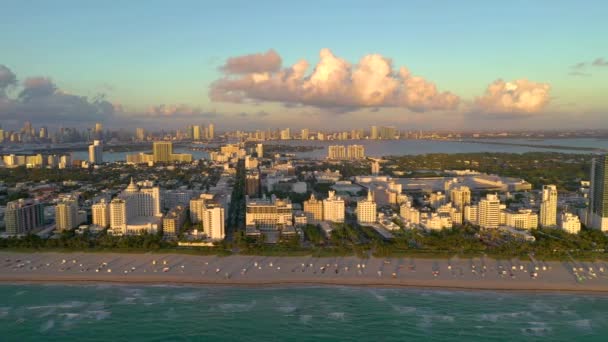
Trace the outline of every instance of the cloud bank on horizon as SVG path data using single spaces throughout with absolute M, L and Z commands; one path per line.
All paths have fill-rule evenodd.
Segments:
M 60 90 L 50 78 L 42 77 L 33 77 L 27 78 L 19 84 L 16 75 L 6 66 L 0 64 L 0 119 L 11 120 L 34 120 L 44 122 L 78 122 L 98 120 L 102 118 L 108 118 L 114 116 L 114 106 L 102 97 L 89 100 L 87 97 L 70 94 Z M 12 89 L 19 90 L 17 97 L 9 97 L 8 93 Z
M 328 48 L 320 50 L 319 60 L 313 68 L 307 60 L 301 60 L 290 66 L 284 68 L 282 58 L 273 48 L 265 52 L 228 58 L 219 69 L 224 75 L 210 84 L 208 95 L 212 101 L 249 105 L 259 103 L 279 103 L 289 107 L 312 107 L 324 112 L 352 112 L 365 109 L 375 112 L 380 108 L 400 108 L 419 113 L 434 111 L 519 117 L 542 113 L 550 101 L 551 84 L 521 79 L 506 81 L 498 79 L 489 85 L 484 94 L 471 100 L 464 100 L 450 91 L 440 91 L 434 82 L 413 74 L 404 66 L 395 69 L 391 59 L 379 54 L 367 54 L 354 64 L 336 55 Z M 92 99 L 62 91 L 49 77 L 28 77 L 22 81 L 6 66 L 0 64 L 0 119 L 73 122 L 123 120 L 178 118 L 215 118 L 219 116 L 216 111 L 206 111 L 199 107 L 187 104 L 152 104 L 142 111 L 127 111 L 119 104 L 113 104 L 101 96 Z M 599 58 L 586 64 L 597 66 L 606 65 L 605 59 Z
M 319 62 L 308 75 L 309 61 L 301 60 L 291 66 L 281 69 L 282 58 L 273 50 L 261 53 L 229 58 L 220 69 L 225 75 L 210 85 L 209 96 L 212 101 L 237 103 L 258 102 L 276 102 L 291 106 L 310 106 L 341 111 L 354 111 L 362 108 L 399 107 L 418 112 L 441 110 L 445 111 L 463 109 L 467 112 L 490 114 L 527 114 L 540 113 L 550 100 L 550 85 L 521 79 L 508 82 L 499 79 L 489 85 L 484 95 L 474 100 L 472 106 L 464 104 L 460 97 L 448 91 L 440 92 L 435 84 L 419 76 L 414 76 L 405 66 L 395 70 L 390 59 L 378 54 L 366 55 L 355 65 L 334 55 L 331 50 L 325 48 L 320 51 Z

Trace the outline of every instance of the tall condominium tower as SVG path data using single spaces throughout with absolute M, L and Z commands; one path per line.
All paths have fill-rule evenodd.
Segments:
M 173 154 L 172 149 L 172 143 L 164 141 L 158 141 L 153 143 L 153 162 L 171 162 L 171 155 Z
M 545 185 L 542 189 L 542 195 L 540 211 L 540 225 L 543 227 L 555 227 L 557 224 L 557 189 L 555 185 Z
M 608 231 L 608 155 L 602 155 L 593 159 L 591 170 L 591 177 L 589 205 L 589 218 L 587 223 L 590 227 L 604 231 Z

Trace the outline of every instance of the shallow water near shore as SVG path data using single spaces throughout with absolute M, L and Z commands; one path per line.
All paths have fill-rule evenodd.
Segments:
M 591 294 L 527 293 L 461 291 L 331 286 L 327 287 L 298 286 L 259 288 L 194 286 L 95 285 L 52 285 L 0 284 L 0 329 L 3 341 L 23 341 L 106 340 L 112 338 L 120 340 L 202 340 L 225 341 L 292 340 L 317 341 L 346 340 L 358 341 L 371 340 L 394 341 L 421 339 L 482 341 L 525 340 L 603 340 L 608 332 L 608 296 Z

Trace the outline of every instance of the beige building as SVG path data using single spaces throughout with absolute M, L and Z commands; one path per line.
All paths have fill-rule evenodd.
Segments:
M 318 201 L 315 197 L 312 193 L 309 200 L 303 202 L 303 210 L 305 215 L 307 219 L 307 223 L 313 224 L 317 224 L 323 221 L 323 201 L 319 200 Z
M 176 237 L 180 233 L 186 218 L 186 209 L 181 206 L 176 206 L 168 212 L 166 216 L 163 219 L 163 235 L 171 237 Z
M 561 229 L 571 234 L 577 234 L 580 232 L 581 228 L 581 223 L 578 216 L 574 215 L 570 213 L 563 213 L 560 217 L 560 225 Z
M 485 198 L 480 200 L 478 206 L 478 223 L 481 228 L 498 228 L 500 224 L 500 218 L 501 214 L 500 205 L 500 200 L 496 194 L 488 194 Z
M 69 230 L 76 228 L 80 223 L 78 219 L 78 205 L 76 200 L 69 199 L 71 200 L 65 200 L 59 203 L 55 207 L 55 213 L 56 229 L 60 231 Z
M 521 209 L 516 212 L 509 211 L 505 212 L 505 226 L 512 227 L 518 229 L 526 229 L 524 230 L 536 229 L 538 226 L 538 215 L 529 209 Z
M 273 195 L 271 199 L 261 198 L 263 199 L 248 199 L 246 205 L 246 225 L 249 227 L 254 227 L 263 230 L 267 229 L 272 230 L 280 230 L 285 227 L 293 225 L 292 214 L 292 202 L 288 199 L 278 199 Z
M 97 203 L 92 205 L 92 223 L 100 227 L 106 228 L 110 226 L 110 208 L 109 203 L 107 203 L 105 199 L 103 199 Z
M 89 162 L 92 164 L 99 164 L 103 163 L 103 147 L 100 140 L 94 140 L 93 144 L 89 146 Z
M 471 203 L 471 192 L 469 187 L 465 186 L 459 186 L 450 190 L 450 198 L 451 202 L 454 207 L 464 213 L 464 207 Z
M 345 212 L 345 203 L 344 199 L 340 197 L 335 195 L 335 191 L 328 191 L 328 198 L 323 200 L 323 220 L 331 222 L 344 222 Z
M 157 187 L 145 187 L 140 189 L 131 178 L 131 182 L 125 190 L 116 198 L 110 202 L 110 226 L 112 233 L 117 235 L 134 234 L 138 234 L 144 231 L 151 233 L 155 233 L 162 229 L 162 217 L 160 204 L 161 200 L 160 189 Z
M 543 227 L 557 227 L 557 206 L 558 194 L 557 189 L 555 185 L 544 185 L 542 189 L 542 194 L 540 210 L 540 225 Z
M 377 211 L 376 204 L 372 196 L 372 193 L 368 191 L 367 199 L 361 200 L 357 202 L 357 210 L 356 208 L 357 216 L 357 220 L 360 224 L 371 223 L 375 223 L 377 219 Z

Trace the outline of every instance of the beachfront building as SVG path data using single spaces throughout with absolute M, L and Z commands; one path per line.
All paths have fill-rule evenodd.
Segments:
M 224 207 L 217 203 L 213 202 L 209 202 L 206 204 L 206 208 L 203 214 L 203 218 L 202 222 L 203 230 L 205 234 L 209 239 L 214 240 L 223 240 L 225 237 L 225 224 Z
M 225 211 L 223 206 L 215 200 L 213 194 L 203 194 L 198 198 L 190 200 L 190 219 L 193 224 L 201 224 L 202 227 L 205 234 L 209 239 L 216 240 L 222 240 L 225 236 L 225 218 L 224 213 Z
M 176 206 L 168 212 L 166 216 L 163 219 L 163 225 L 162 227 L 164 236 L 173 237 L 177 237 L 181 231 L 181 230 L 186 219 L 186 208 L 181 206 Z
M 558 197 L 557 189 L 555 185 L 544 185 L 542 188 L 542 196 L 540 210 L 540 225 L 543 227 L 557 227 L 557 195 Z
M 214 201 L 213 200 L 214 195 L 210 194 L 200 194 L 199 198 L 191 199 L 189 203 L 190 213 L 190 219 L 193 224 L 197 224 L 203 221 L 203 216 L 206 209 L 206 203 Z
M 488 194 L 485 198 L 481 199 L 478 204 L 478 225 L 482 228 L 498 228 L 500 224 L 500 218 L 501 214 L 500 207 L 500 202 L 498 196 L 495 194 Z
M 120 235 L 131 234 L 137 234 L 142 232 L 155 233 L 162 228 L 162 215 L 160 209 L 161 198 L 159 187 L 145 187 L 140 189 L 131 178 L 131 182 L 126 189 L 110 202 L 110 226 L 112 234 Z
M 309 199 L 309 200 L 303 202 L 303 212 L 307 219 L 307 223 L 312 224 L 317 224 L 323 221 L 323 201 L 319 200 L 315 198 L 313 193 Z
M 68 199 L 62 201 L 55 206 L 55 214 L 56 230 L 61 231 L 70 230 L 76 228 L 80 224 L 78 214 L 78 202 L 74 199 Z
M 593 159 L 591 168 L 591 172 L 589 198 L 589 209 L 587 225 L 595 229 L 598 229 L 604 232 L 608 232 L 608 155 L 602 155 Z
M 328 191 L 328 198 L 323 200 L 323 220 L 330 222 L 344 222 L 345 212 L 345 203 L 344 199 L 340 197 L 335 195 L 335 191 Z
M 372 197 L 372 193 L 368 191 L 368 195 L 366 199 L 358 201 L 356 210 L 358 223 L 362 224 L 371 223 L 375 223 L 377 215 L 377 208 L 376 203 Z
M 28 234 L 41 227 L 44 225 L 44 210 L 43 205 L 36 200 L 28 199 L 19 199 L 19 200 L 8 202 L 5 210 L 4 217 L 6 233 L 9 235 L 23 235 Z
M 580 232 L 581 228 L 581 223 L 578 216 L 566 212 L 561 214 L 560 219 L 560 228 L 565 231 L 571 234 L 577 234 Z
M 109 227 L 110 223 L 110 211 L 109 203 L 105 199 L 101 199 L 100 202 L 96 203 L 92 205 L 92 224 L 100 227 L 105 228 Z
M 537 228 L 539 222 L 538 215 L 529 209 L 520 209 L 517 211 L 505 211 L 505 225 L 512 228 L 528 230 Z
M 292 214 L 292 202 L 288 199 L 279 199 L 274 195 L 269 199 L 265 198 L 257 199 L 253 199 L 247 198 L 246 205 L 246 226 L 263 230 L 281 230 L 286 227 L 290 227 L 293 225 Z

